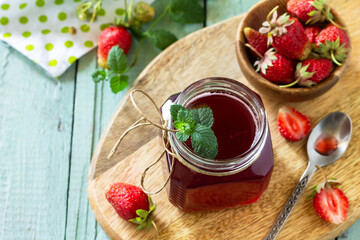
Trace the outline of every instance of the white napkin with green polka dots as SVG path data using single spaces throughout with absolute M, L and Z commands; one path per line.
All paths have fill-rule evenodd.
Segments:
M 82 0 L 0 0 L 0 39 L 6 42 L 23 54 L 38 64 L 53 76 L 58 77 L 74 62 L 97 45 L 98 38 L 102 29 L 103 29 L 117 17 L 118 9 L 123 7 L 123 1 L 115 0 L 105 0 L 96 20 L 89 27 L 86 22 L 78 19 L 76 15 L 76 8 Z M 73 35 L 69 33 L 69 27 L 74 27 L 77 33 Z M 141 0 L 150 3 L 154 0 Z

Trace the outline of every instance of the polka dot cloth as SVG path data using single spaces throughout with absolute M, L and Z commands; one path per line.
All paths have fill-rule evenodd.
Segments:
M 0 39 L 6 42 L 33 61 L 38 64 L 53 76 L 57 77 L 64 73 L 67 68 L 82 56 L 97 46 L 98 38 L 101 31 L 114 21 L 114 18 L 119 17 L 119 8 L 123 7 L 123 1 L 115 0 L 110 0 L 104 1 L 96 21 L 89 26 L 86 22 L 79 20 L 76 15 L 76 7 L 82 1 L 76 0 L 0 0 Z M 76 34 L 71 35 L 69 30 L 73 26 L 76 30 Z M 154 0 L 145 0 L 145 2 L 151 3 Z M 141 0 L 134 1 L 135 4 Z

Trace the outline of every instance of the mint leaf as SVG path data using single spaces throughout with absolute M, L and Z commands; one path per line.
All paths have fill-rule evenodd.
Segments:
M 110 80 L 110 86 L 113 93 L 117 93 L 122 90 L 126 88 L 128 85 L 128 81 L 129 77 L 125 75 L 118 75 L 120 74 L 113 76 Z
M 163 50 L 176 41 L 177 41 L 177 37 L 172 33 L 166 30 L 160 29 L 155 29 L 157 30 L 152 30 L 146 34 L 148 37 L 151 43 L 161 50 Z
M 212 110 L 208 107 L 201 107 L 203 108 L 199 108 L 189 109 L 189 110 L 195 122 L 195 123 L 200 124 L 204 126 L 210 127 L 212 126 L 214 121 L 213 114 Z
M 182 23 L 202 23 L 204 20 L 204 10 L 202 6 L 195 0 L 171 0 L 168 7 L 169 11 L 169 16 L 175 21 Z
M 197 124 L 194 129 L 194 130 L 191 134 L 191 139 L 193 150 L 197 154 L 206 158 L 214 159 L 216 157 L 218 150 L 218 145 L 216 137 L 214 133 L 211 129 L 212 128 L 201 125 Z
M 91 74 L 93 75 L 91 75 L 93 80 L 95 83 L 105 80 L 107 77 L 107 73 L 103 70 L 98 69 L 97 71 L 96 69 L 96 71 Z
M 176 136 L 180 142 L 184 142 L 191 136 L 182 132 L 178 132 L 177 131 Z
M 119 73 L 123 72 L 126 68 L 128 62 L 127 57 L 121 48 L 118 47 L 120 46 L 115 46 L 113 47 L 112 47 L 108 55 L 108 65 L 111 70 Z
M 184 134 L 189 135 L 192 133 L 195 123 L 189 111 L 187 110 L 179 110 L 177 116 L 177 121 L 174 121 L 174 127 Z
M 170 111 L 173 121 L 177 121 L 177 115 L 179 110 L 187 110 L 184 106 L 176 104 L 172 105 L 171 104 Z

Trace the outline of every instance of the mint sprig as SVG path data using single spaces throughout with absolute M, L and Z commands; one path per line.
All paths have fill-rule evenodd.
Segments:
M 111 70 L 105 69 L 104 70 L 98 69 L 92 74 L 92 78 L 94 82 L 109 81 L 111 89 L 114 93 L 118 93 L 120 91 L 124 89 L 128 86 L 128 81 L 129 77 L 127 75 L 123 75 L 131 68 L 127 67 L 128 62 L 127 57 L 119 46 L 115 46 L 111 48 L 111 49 L 108 55 L 108 65 Z
M 173 120 L 173 124 L 175 128 L 179 130 L 176 135 L 180 142 L 184 142 L 188 140 L 189 137 L 191 137 L 192 148 L 195 153 L 203 157 L 213 159 L 215 158 L 218 152 L 218 146 L 217 139 L 214 133 L 211 128 L 213 124 L 214 120 L 212 111 L 209 107 L 205 107 L 194 109 L 187 109 L 181 105 L 175 104 L 170 107 L 170 112 Z

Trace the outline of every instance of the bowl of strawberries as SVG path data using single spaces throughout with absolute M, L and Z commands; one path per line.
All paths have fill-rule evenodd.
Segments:
M 252 7 L 239 25 L 236 36 L 236 52 L 239 65 L 244 75 L 253 86 L 263 93 L 280 100 L 295 102 L 309 100 L 322 95 L 337 83 L 347 67 L 350 59 L 351 45 L 349 34 L 344 22 L 326 2 L 326 0 L 264 0 Z

